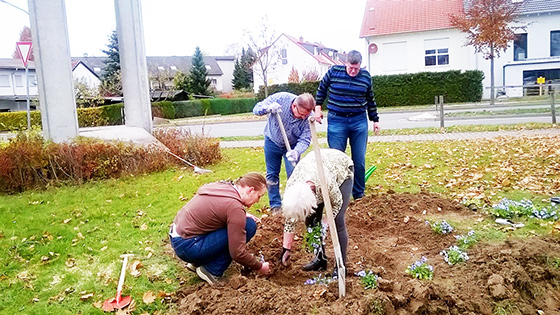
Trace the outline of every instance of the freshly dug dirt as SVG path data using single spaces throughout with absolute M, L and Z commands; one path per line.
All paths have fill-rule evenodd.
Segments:
M 465 263 L 449 266 L 439 252 L 456 243 L 454 235 L 467 234 L 466 230 L 444 235 L 435 234 L 425 223 L 426 218 L 444 218 L 450 221 L 474 222 L 482 219 L 482 215 L 457 203 L 429 193 L 409 194 L 390 194 L 366 196 L 350 205 L 346 216 L 349 239 L 346 286 L 346 296 L 338 299 L 338 282 L 334 281 L 327 285 L 305 285 L 305 280 L 318 276 L 320 272 L 303 272 L 300 267 L 313 257 L 301 247 L 301 236 L 294 244 L 291 267 L 284 267 L 277 263 L 280 259 L 283 221 L 281 217 L 265 217 L 250 245 L 251 251 L 262 255 L 273 264 L 274 273 L 268 277 L 259 277 L 254 273 L 248 273 L 234 262 L 223 279 L 214 287 L 203 282 L 183 287 L 177 292 L 179 314 L 449 314 L 490 314 L 501 309 L 513 314 L 560 314 L 560 269 L 551 260 L 560 258 L 560 239 L 557 234 L 546 238 L 533 237 L 526 240 L 511 239 L 498 244 L 479 243 L 468 250 L 470 259 Z M 406 274 L 405 269 L 423 255 L 434 268 L 434 280 L 416 280 Z M 356 272 L 366 269 L 373 271 L 381 277 L 378 289 L 364 290 Z M 333 271 L 334 258 L 331 239 L 327 237 L 329 264 L 327 275 Z

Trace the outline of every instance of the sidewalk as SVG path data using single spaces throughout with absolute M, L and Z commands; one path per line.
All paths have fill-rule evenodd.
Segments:
M 371 136 L 367 139 L 369 143 L 376 142 L 399 142 L 422 141 L 464 140 L 481 139 L 504 137 L 542 136 L 553 136 L 560 135 L 560 129 L 537 129 L 533 130 L 512 130 L 496 131 L 474 132 L 444 133 L 437 133 L 413 135 L 397 135 L 375 136 Z M 264 140 L 253 140 L 251 141 L 220 141 L 220 147 L 223 148 L 262 147 L 264 143 Z M 319 138 L 319 143 L 326 143 L 326 138 Z

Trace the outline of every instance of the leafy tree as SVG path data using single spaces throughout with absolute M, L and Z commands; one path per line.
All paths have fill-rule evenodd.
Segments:
M 31 30 L 28 26 L 24 26 L 21 32 L 20 31 L 20 36 L 19 41 L 25 41 L 32 42 L 32 35 Z M 16 46 L 13 53 L 13 58 L 16 59 L 22 59 L 22 58 L 19 53 L 16 44 Z M 32 50 L 31 52 L 28 61 L 34 61 L 34 55 Z
M 102 105 L 104 103 L 104 99 L 101 96 L 98 89 L 90 87 L 85 81 L 81 80 L 74 80 L 74 86 L 75 96 L 77 107 L 94 107 Z
M 464 15 L 451 15 L 450 20 L 453 26 L 457 27 L 461 31 L 467 33 L 467 40 L 466 45 L 472 45 L 477 53 L 482 53 L 485 59 L 490 59 L 491 75 L 491 104 L 494 104 L 494 59 L 507 49 L 510 42 L 516 38 L 515 30 L 525 29 L 525 26 L 514 26 L 513 23 L 520 23 L 517 19 L 518 9 L 521 2 L 515 3 L 510 0 L 468 0 Z
M 254 62 L 254 55 L 250 47 L 246 52 L 244 48 L 242 50 L 242 55 L 238 58 L 236 60 L 234 68 L 233 75 L 232 83 L 235 90 L 251 89 L 253 82 L 253 74 L 251 66 Z
M 288 77 L 288 83 L 300 83 L 299 74 L 297 70 L 292 67 L 291 71 Z
M 268 97 L 268 77 L 269 73 L 277 64 L 281 58 L 280 54 L 272 48 L 272 45 L 277 38 L 275 31 L 270 28 L 268 24 L 268 20 L 266 16 L 264 16 L 256 29 L 256 33 L 246 32 L 245 35 L 250 47 L 255 53 L 255 61 L 253 67 L 257 67 L 256 73 L 262 80 L 264 87 L 265 97 Z
M 203 59 L 203 55 L 199 47 L 197 46 L 194 53 L 190 70 L 188 77 L 188 81 L 189 91 L 194 94 L 199 95 L 212 95 L 209 88 L 211 83 L 209 79 L 207 79 L 208 73 L 206 66 Z
M 189 90 L 189 80 L 188 82 L 189 77 L 184 73 L 182 71 L 178 71 L 173 79 L 173 83 L 174 89 L 178 90 L 182 90 L 188 92 Z
M 121 70 L 117 70 L 117 71 L 113 73 L 110 77 L 101 81 L 101 84 L 99 88 L 100 89 L 100 93 L 101 95 L 106 97 L 113 96 L 122 96 L 122 87 Z

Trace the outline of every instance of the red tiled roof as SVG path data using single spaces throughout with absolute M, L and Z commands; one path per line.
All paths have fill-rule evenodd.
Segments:
M 360 35 L 362 37 L 394 34 L 401 33 L 441 29 L 452 28 L 449 19 L 449 14 L 464 14 L 463 7 L 463 0 L 367 0 Z

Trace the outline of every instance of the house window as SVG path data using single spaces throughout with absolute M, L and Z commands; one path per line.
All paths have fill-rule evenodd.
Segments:
M 37 82 L 36 77 L 35 75 L 29 75 L 29 85 L 32 86 L 37 86 Z
M 550 56 L 560 56 L 560 31 L 551 31 L 550 38 Z
M 211 84 L 213 85 L 217 85 L 217 79 L 213 78 L 211 80 Z
M 287 50 L 285 49 L 281 49 L 281 53 L 282 63 L 284 65 L 288 63 L 287 56 Z
M 425 50 L 425 66 L 446 65 L 450 64 L 449 63 L 449 57 L 448 48 L 444 48 L 440 49 L 435 49 Z
M 527 56 L 527 34 L 525 33 L 523 34 L 517 34 L 515 39 L 514 42 L 514 61 L 526 60 Z
M 10 80 L 10 79 L 9 75 L 0 75 L 0 87 L 11 87 Z
M 14 76 L 15 82 L 15 86 L 18 87 L 23 87 L 23 80 L 22 75 L 16 75 Z
M 449 65 L 449 38 L 437 38 L 435 39 L 428 39 L 424 41 L 424 47 L 425 53 L 424 58 L 425 66 Z

